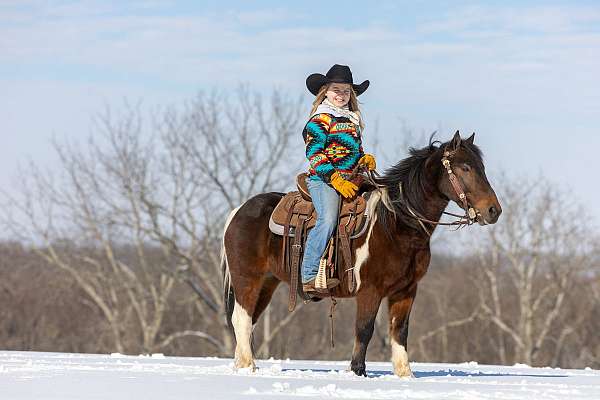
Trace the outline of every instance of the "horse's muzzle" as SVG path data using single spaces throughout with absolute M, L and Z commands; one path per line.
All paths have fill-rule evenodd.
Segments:
M 477 220 L 480 225 L 495 224 L 498 220 L 499 217 L 502 212 L 502 210 L 499 204 L 495 205 L 492 205 L 483 210 L 479 210 L 477 217 Z

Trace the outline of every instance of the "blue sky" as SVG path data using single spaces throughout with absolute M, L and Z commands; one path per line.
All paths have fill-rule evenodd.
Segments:
M 229 90 L 244 82 L 266 92 L 277 86 L 293 95 L 307 93 L 303 80 L 312 72 L 325 72 L 333 63 L 350 64 L 356 80 L 371 79 L 371 87 L 361 98 L 367 122 L 367 149 L 369 129 L 377 120 L 382 142 L 388 150 L 400 143 L 402 123 L 420 133 L 441 129 L 443 138 L 459 128 L 465 135 L 475 130 L 486 157 L 489 174 L 504 171 L 513 176 L 548 176 L 559 185 L 568 187 L 593 215 L 600 216 L 595 162 L 600 148 L 600 5 L 597 1 L 541 2 L 383 1 L 371 6 L 361 2 L 340 2 L 154 1 L 4 1 L 0 1 L 0 185 L 9 186 L 17 164 L 30 158 L 51 164 L 50 138 L 82 138 L 90 132 L 90 119 L 106 105 L 119 106 L 124 99 L 143 100 L 146 105 L 180 104 L 200 90 Z M 403 155 L 388 154 L 394 161 Z

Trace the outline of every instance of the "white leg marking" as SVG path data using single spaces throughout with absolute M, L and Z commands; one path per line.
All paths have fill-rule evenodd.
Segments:
M 402 377 L 414 377 L 409 364 L 408 355 L 404 346 L 398 343 L 392 338 L 391 342 L 392 352 L 392 363 L 394 368 L 394 372 L 397 376 Z
M 367 212 L 369 216 L 370 223 L 365 241 L 358 249 L 357 247 L 355 254 L 354 275 L 356 283 L 356 291 L 358 291 L 361 285 L 360 270 L 362 266 L 367 260 L 369 256 L 369 240 L 371 236 L 373 228 L 377 218 L 375 211 L 376 206 L 380 199 L 380 193 L 374 192 L 369 199 L 367 206 Z
M 251 340 L 252 326 L 252 319 L 246 310 L 236 301 L 235 304 L 232 316 L 232 323 L 234 328 L 236 339 L 235 362 L 235 368 L 251 368 L 251 370 L 255 370 L 255 365 L 253 359 L 250 340 Z

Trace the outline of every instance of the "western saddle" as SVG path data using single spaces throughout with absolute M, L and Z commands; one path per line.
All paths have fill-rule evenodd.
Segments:
M 307 173 L 298 174 L 296 179 L 297 191 L 286 193 L 272 212 L 269 223 L 269 227 L 272 232 L 283 237 L 282 244 L 282 271 L 290 275 L 290 288 L 288 308 L 290 312 L 294 310 L 296 305 L 296 292 L 305 301 L 320 299 L 331 295 L 330 290 L 335 290 L 340 288 L 327 289 L 325 282 L 327 278 L 333 278 L 337 275 L 341 285 L 346 282 L 348 293 L 352 294 L 356 289 L 351 248 L 351 240 L 362 236 L 367 229 L 369 222 L 366 206 L 368 197 L 372 186 L 363 182 L 363 178 L 360 174 L 351 180 L 360 187 L 358 193 L 353 199 L 343 199 L 338 217 L 338 222 L 336 231 L 330 240 L 321 260 L 317 282 L 324 277 L 323 292 L 308 294 L 303 292 L 300 282 L 300 269 L 308 231 L 315 225 L 317 216 L 306 185 Z

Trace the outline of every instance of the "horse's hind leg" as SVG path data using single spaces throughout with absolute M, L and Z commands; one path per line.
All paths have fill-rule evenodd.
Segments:
M 260 302 L 262 287 L 268 277 L 268 261 L 272 252 L 268 242 L 272 235 L 267 229 L 270 213 L 282 196 L 274 193 L 267 193 L 255 196 L 231 213 L 224 230 L 223 243 L 224 277 L 229 277 L 229 290 L 233 290 L 235 301 L 231 315 L 231 320 L 236 338 L 235 361 L 235 366 L 239 368 L 255 368 L 252 351 L 251 342 L 254 315 Z M 227 292 L 227 298 L 231 297 Z
M 257 323 L 260 316 L 264 311 L 269 304 L 271 300 L 273 294 L 280 282 L 274 275 L 268 274 L 263 283 L 257 302 L 253 315 L 252 320 L 253 325 Z
M 252 319 L 260 292 L 262 285 L 262 279 L 258 278 L 251 280 L 246 280 L 243 286 L 234 287 L 235 295 L 236 300 L 232 316 L 232 323 L 234 330 L 236 339 L 235 360 L 235 368 L 248 368 L 255 369 L 255 364 L 253 358 L 251 343 L 252 330 L 253 326 Z
M 257 323 L 258 319 L 269 303 L 275 290 L 281 281 L 269 274 L 262 280 L 257 280 L 246 286 L 250 290 L 246 290 L 242 293 L 236 295 L 236 300 L 232 317 L 232 323 L 236 338 L 235 363 L 235 368 L 248 368 L 255 369 L 254 357 L 252 350 L 251 341 L 253 326 Z

